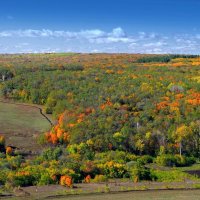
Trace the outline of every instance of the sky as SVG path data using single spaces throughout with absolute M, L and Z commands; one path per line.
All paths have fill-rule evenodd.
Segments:
M 0 53 L 21 53 L 66 52 L 98 53 L 102 52 L 111 53 L 168 53 L 191 54 L 200 54 L 200 0 L 0 0 Z

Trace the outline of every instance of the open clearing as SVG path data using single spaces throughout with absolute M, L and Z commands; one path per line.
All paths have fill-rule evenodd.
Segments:
M 168 191 L 157 191 L 131 192 L 124 193 L 110 194 L 89 195 L 83 196 L 74 196 L 62 198 L 51 198 L 51 200 L 57 200 L 55 199 L 66 200 L 95 200 L 101 200 L 103 199 L 110 200 L 154 200 L 199 200 L 200 198 L 200 190 L 182 191 L 184 190 L 172 191 L 166 190 Z
M 6 199 L 19 200 L 24 200 L 28 199 L 32 200 L 41 199 L 62 200 L 100 200 L 104 199 L 109 200 L 200 200 L 200 190 L 163 190 L 157 191 L 153 190 L 155 191 L 143 191 L 125 192 L 101 194 L 97 194 L 77 195 L 70 195 L 63 197 L 65 196 L 48 197 L 46 198 L 39 195 L 35 195 L 35 197 L 25 196 L 27 197 L 18 197 L 2 198 L 6 200 L 8 200 Z
M 36 139 L 37 135 L 49 129 L 51 125 L 50 124 L 45 117 L 41 115 L 39 108 L 34 107 L 25 105 L 13 104 L 0 102 L 0 133 L 4 135 L 6 139 L 7 144 L 5 145 L 9 145 L 14 146 L 20 149 L 23 149 L 33 151 L 38 149 L 39 147 L 36 143 Z
M 157 200 L 155 199 L 164 200 L 168 199 L 171 200 L 187 199 L 196 200 L 200 199 L 200 189 L 198 189 L 200 185 L 199 181 L 168 182 L 142 182 L 134 183 L 129 181 L 123 182 L 118 181 L 117 184 L 113 182 L 109 184 L 109 192 L 106 188 L 106 183 L 81 183 L 75 184 L 75 188 L 72 189 L 59 185 L 31 186 L 27 187 L 21 187 L 20 190 L 15 190 L 11 197 L 4 197 L 4 199 L 23 200 L 28 199 L 32 200 L 39 199 L 47 199 L 76 200 L 85 200 L 92 199 L 99 200 L 104 199 L 113 200 L 124 200 L 128 199 L 133 200 Z

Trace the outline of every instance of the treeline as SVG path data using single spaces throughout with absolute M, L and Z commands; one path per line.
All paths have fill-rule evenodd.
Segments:
M 132 181 L 136 182 L 144 180 L 161 182 L 164 181 L 174 181 L 195 180 L 196 178 L 177 169 L 163 171 L 149 167 L 151 163 L 163 166 L 173 167 L 180 166 L 188 166 L 194 163 L 196 159 L 177 155 L 173 156 L 164 154 L 155 158 L 149 155 L 137 156 L 133 154 L 119 150 L 115 151 L 111 150 L 107 152 L 91 152 L 85 144 L 81 143 L 78 145 L 68 146 L 67 148 L 61 147 L 53 147 L 45 149 L 41 154 L 30 160 L 26 160 L 21 154 L 10 147 L 5 147 L 5 142 L 4 137 L 0 135 L 0 183 L 5 188 L 10 190 L 15 187 L 20 186 L 24 186 L 58 184 L 72 188 L 73 188 L 74 183 L 98 183 L 107 182 L 111 179 L 122 178 L 126 180 L 130 179 Z
M 200 56 L 198 55 L 184 55 L 176 54 L 174 55 L 162 55 L 150 56 L 146 56 L 135 61 L 137 63 L 148 63 L 152 62 L 163 63 L 167 63 L 171 61 L 172 59 L 179 58 L 197 58 Z

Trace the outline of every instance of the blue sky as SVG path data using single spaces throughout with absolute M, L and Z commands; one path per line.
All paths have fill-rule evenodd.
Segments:
M 200 17 L 200 0 L 1 0 L 0 5 L 0 53 L 47 52 L 100 52 L 145 53 L 177 53 L 200 54 L 200 25 L 199 21 Z

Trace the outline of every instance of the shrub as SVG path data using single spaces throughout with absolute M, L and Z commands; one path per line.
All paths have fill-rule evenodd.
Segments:
M 5 158 L 6 157 L 5 153 L 1 153 L 0 151 L 0 158 Z
M 11 183 L 13 184 L 11 185 L 18 186 L 29 186 L 34 185 L 35 181 L 36 181 L 34 176 L 28 172 L 24 171 L 20 171 L 20 172 L 15 173 L 17 174 L 12 174 L 8 177 L 8 181 Z
M 196 162 L 194 157 L 188 157 L 177 155 L 175 155 L 176 161 L 176 166 L 178 167 L 189 166 L 195 163 Z
M 164 155 L 157 156 L 155 162 L 160 165 L 163 166 L 171 166 L 169 167 L 174 166 L 175 166 L 176 162 L 176 158 L 172 155 L 168 154 L 162 154 Z
M 8 155 L 12 155 L 13 151 L 12 147 L 8 146 L 7 148 L 6 146 L 6 154 Z
M 196 159 L 193 157 L 186 157 L 187 161 L 187 166 L 191 165 L 196 163 Z
M 64 175 L 60 177 L 60 185 L 64 186 L 73 187 L 72 177 L 67 175 Z
M 115 151 L 110 151 L 106 152 L 98 153 L 95 154 L 95 160 L 101 161 L 103 163 L 110 161 L 114 161 L 118 163 L 128 163 L 126 162 L 137 160 L 137 156 L 133 154 L 126 152 L 117 150 Z
M 137 182 L 143 180 L 151 180 L 151 178 L 150 169 L 146 167 L 142 164 L 138 163 L 136 163 L 136 165 L 130 169 L 129 168 L 130 177 L 133 181 L 134 179 L 134 182 Z
M 84 175 L 88 175 L 88 174 L 94 177 L 95 174 L 98 174 L 99 171 L 96 165 L 93 161 L 85 161 L 83 165 L 82 165 L 80 169 L 81 169 L 81 171 Z
M 61 156 L 62 152 L 62 149 L 59 147 L 55 147 L 57 148 L 49 148 L 45 150 L 42 154 L 42 157 L 43 159 L 48 161 L 53 160 L 59 160 L 57 159 Z
M 82 65 L 78 64 L 67 64 L 69 65 L 65 65 L 64 68 L 65 70 L 74 71 L 80 71 L 84 70 L 84 67 Z
M 153 157 L 149 155 L 145 155 L 140 157 L 137 159 L 137 162 L 140 162 L 142 164 L 146 164 L 154 162 L 153 161 Z
M 126 176 L 127 174 L 127 169 L 125 164 L 117 163 L 113 161 L 109 161 L 111 162 L 107 162 L 104 164 L 100 164 L 96 166 L 100 169 L 100 170 L 102 173 L 103 174 L 110 178 L 122 178 Z
M 151 170 L 151 176 L 152 180 L 154 180 L 162 182 L 180 181 L 182 181 L 186 179 L 187 178 L 192 178 L 192 176 L 186 173 L 182 172 L 178 170 L 163 171 L 159 170 Z
M 2 184 L 6 184 L 5 183 L 7 179 L 8 171 L 4 170 L 1 169 L 0 172 L 0 185 Z
M 47 114 L 52 114 L 53 112 L 53 108 L 47 107 L 47 104 L 44 108 L 44 112 Z
M 185 166 L 189 166 L 195 163 L 195 158 L 191 157 L 182 156 L 178 155 L 164 154 L 159 156 L 156 159 L 156 163 L 162 166 L 170 166 L 168 167 L 174 166 L 181 167 Z
M 9 156 L 9 159 L 7 160 L 9 164 L 9 168 L 14 169 L 15 169 L 19 168 L 23 160 L 22 161 L 22 156 L 18 155 L 19 156 Z
M 41 145 L 43 145 L 47 143 L 46 137 L 45 134 L 40 134 L 37 139 L 37 143 Z
M 90 183 L 91 179 L 91 176 L 89 175 L 87 175 L 84 180 L 85 183 Z
M 96 175 L 95 178 L 91 180 L 91 181 L 95 183 L 105 182 L 109 179 L 104 175 L 103 175 L 99 174 L 101 175 Z
M 55 182 L 52 178 L 48 173 L 43 173 L 45 174 L 42 174 L 38 183 L 38 185 L 46 185 L 51 184 Z

